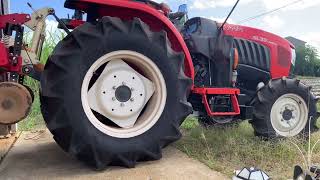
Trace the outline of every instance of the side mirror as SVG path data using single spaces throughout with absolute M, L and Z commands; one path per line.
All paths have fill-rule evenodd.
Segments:
M 182 12 L 186 14 L 188 13 L 188 5 L 187 4 L 183 4 L 179 6 L 178 11 L 178 12 Z

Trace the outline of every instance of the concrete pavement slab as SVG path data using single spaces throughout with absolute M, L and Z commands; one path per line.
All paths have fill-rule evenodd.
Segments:
M 51 134 L 47 131 L 35 133 L 23 133 L 0 165 L 0 180 L 43 180 L 47 179 L 76 180 L 96 179 L 129 180 L 159 180 L 170 180 L 183 179 L 181 180 L 195 179 L 199 180 L 206 179 L 218 180 L 229 179 L 221 174 L 210 169 L 203 164 L 186 156 L 186 155 L 173 147 L 166 148 L 163 152 L 163 157 L 160 161 L 145 162 L 139 163 L 136 168 L 130 169 L 119 167 L 111 167 L 103 171 L 95 171 L 89 168 L 67 154 L 63 152 L 53 140 Z
M 8 138 L 3 138 L 5 137 L 0 138 L 0 162 L 1 162 L 11 147 L 18 137 L 19 137 L 20 133 L 19 133 L 12 135 Z

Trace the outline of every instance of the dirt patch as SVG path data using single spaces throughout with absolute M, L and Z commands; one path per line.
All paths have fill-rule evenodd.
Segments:
M 66 179 L 70 180 L 74 179 L 78 180 L 91 179 L 119 179 L 123 180 L 130 179 L 154 180 L 161 179 L 202 179 L 219 180 L 228 179 L 227 177 L 210 169 L 200 162 L 187 157 L 184 153 L 172 147 L 164 148 L 162 160 L 156 161 L 139 163 L 136 168 L 130 169 L 118 167 L 111 167 L 104 171 L 94 171 L 68 155 L 59 148 L 53 140 L 51 135 L 46 131 L 35 138 L 26 138 L 31 137 L 35 135 L 23 133 L 18 140 L 15 145 L 8 154 L 0 166 L 0 179 L 21 179 L 25 180 L 32 179 Z
M 11 137 L 7 138 L 0 138 L 0 163 L 1 163 L 3 159 L 14 143 L 18 137 L 19 137 L 20 133 L 15 134 L 17 135 L 12 135 Z

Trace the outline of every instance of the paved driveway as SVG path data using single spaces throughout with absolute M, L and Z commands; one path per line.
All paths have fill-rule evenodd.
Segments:
M 225 176 L 210 169 L 208 167 L 197 161 L 189 158 L 183 153 L 172 147 L 166 148 L 163 152 L 163 158 L 158 161 L 139 163 L 136 168 L 132 169 L 117 167 L 111 167 L 105 171 L 99 172 L 92 170 L 76 160 L 70 157 L 57 146 L 48 132 L 44 131 L 40 136 L 30 133 L 23 133 L 0 165 L 0 180 L 33 180 L 56 179 L 77 180 L 116 179 L 123 180 L 130 179 L 145 180 L 186 179 L 195 179 L 199 180 L 206 179 L 218 180 L 227 179 Z

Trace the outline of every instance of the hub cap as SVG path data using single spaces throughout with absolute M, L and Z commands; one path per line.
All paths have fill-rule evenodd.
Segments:
M 308 121 L 308 108 L 304 100 L 299 96 L 295 94 L 285 94 L 277 99 L 277 100 L 273 105 L 271 111 L 270 118 L 271 116 L 271 122 L 274 129 L 278 134 L 285 137 L 298 135 L 305 127 Z
M 116 99 L 120 102 L 126 102 L 130 100 L 131 98 L 131 94 L 132 96 L 131 90 L 128 86 L 124 85 L 123 85 L 119 87 L 115 90 L 115 95 Z
M 116 51 L 105 55 L 98 59 L 89 69 L 84 79 L 82 87 L 82 103 L 86 114 L 93 125 L 102 132 L 111 136 L 123 138 L 133 137 L 141 134 L 145 132 L 149 129 L 156 123 L 163 111 L 166 100 L 166 88 L 164 79 L 158 67 L 154 64 L 152 60 L 145 56 L 136 52 L 130 51 Z M 93 75 L 97 73 L 102 66 L 104 68 L 102 72 L 98 74 L 100 76 L 94 80 Z M 100 113 L 98 117 L 95 112 Z M 92 87 L 88 86 L 93 83 Z

